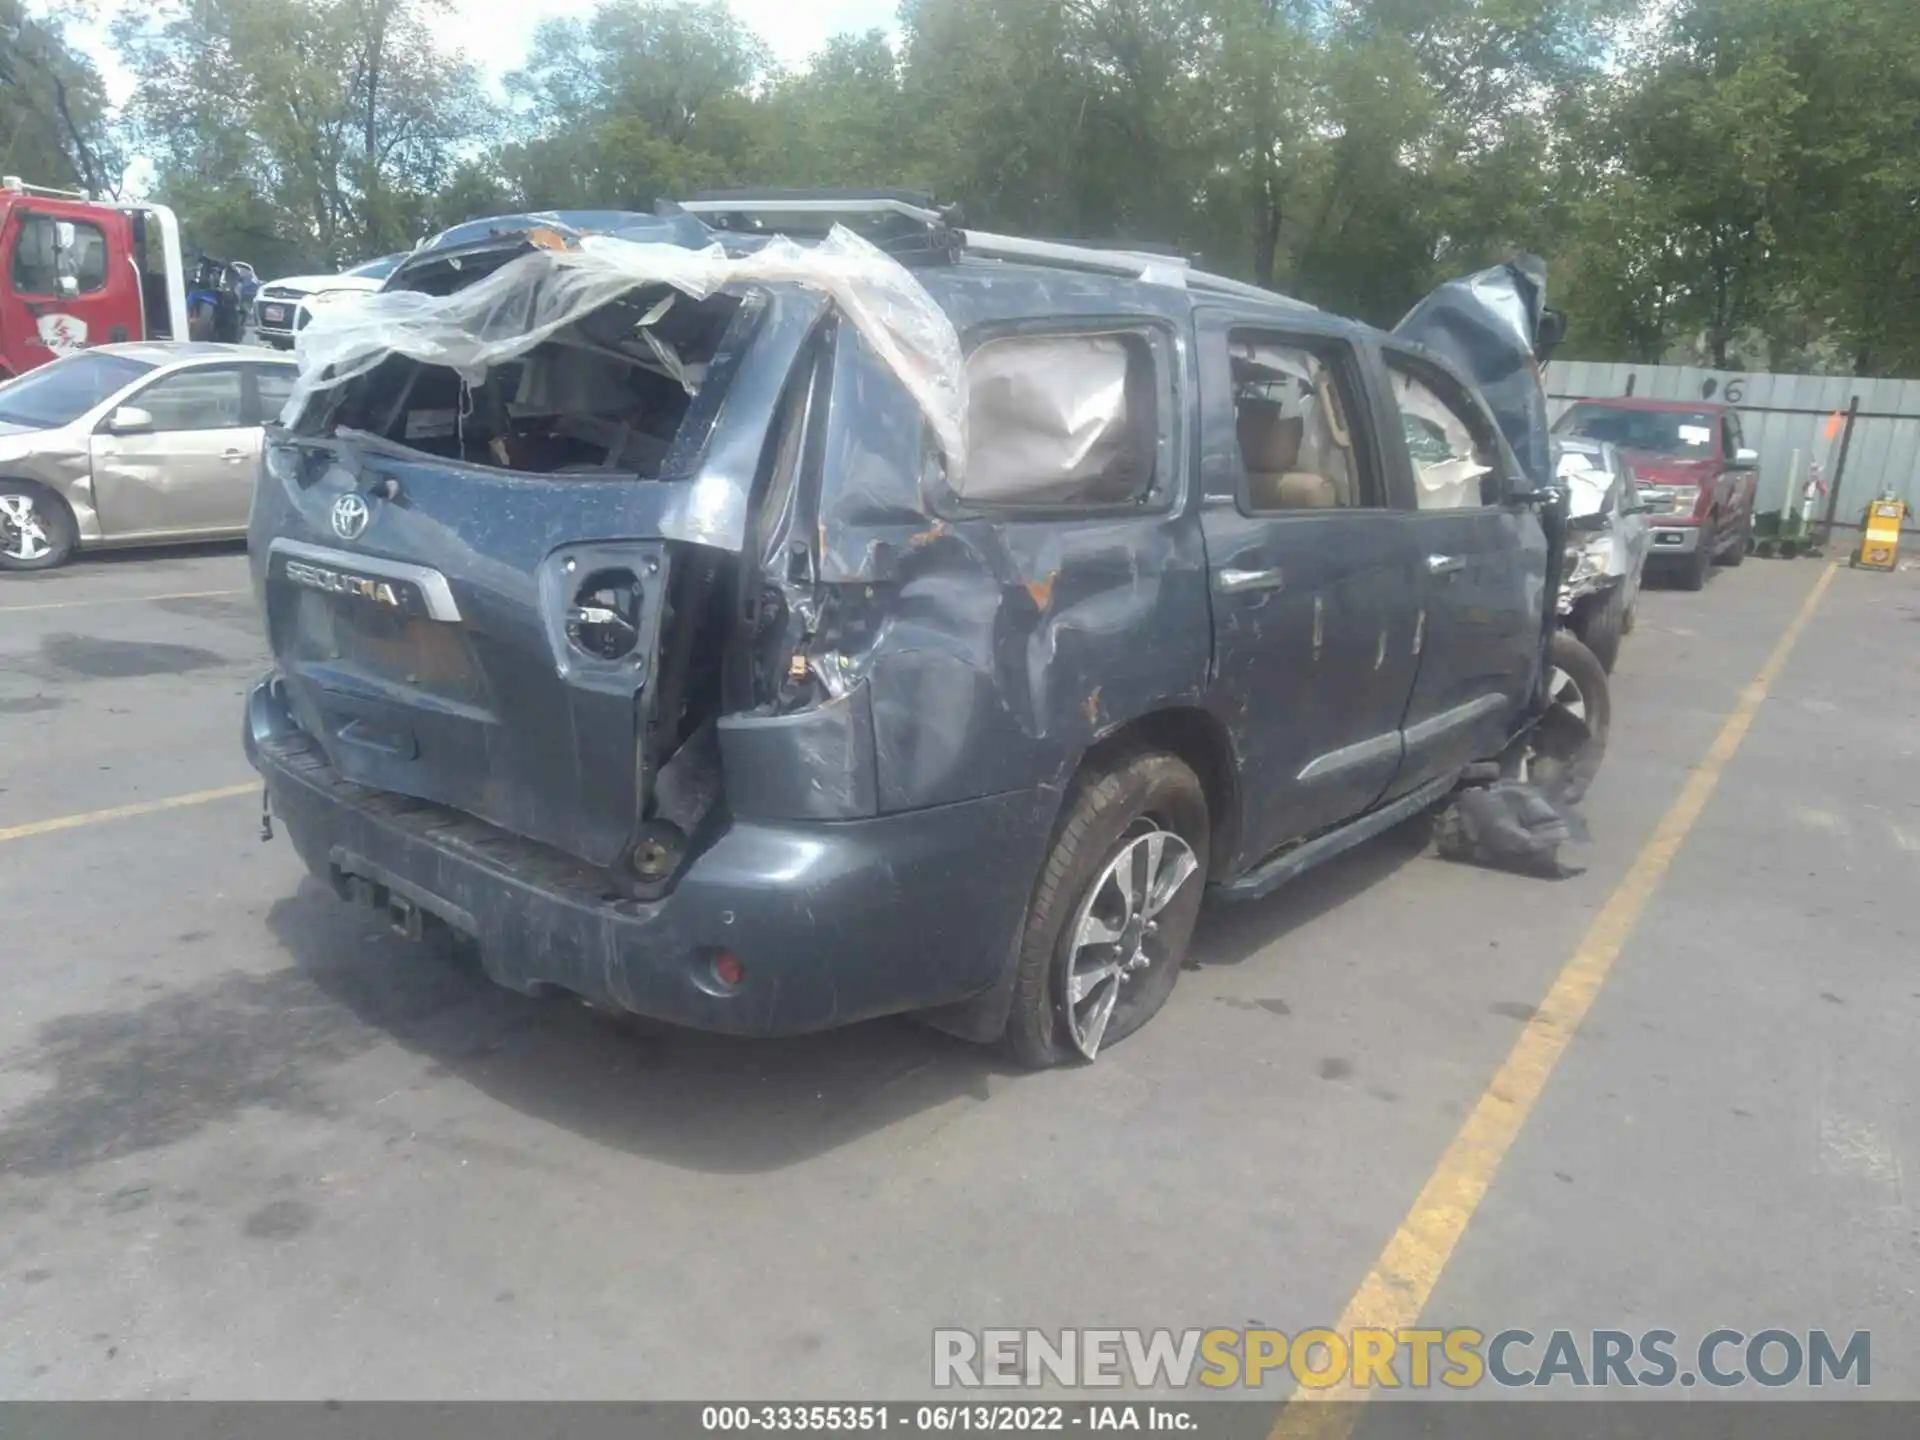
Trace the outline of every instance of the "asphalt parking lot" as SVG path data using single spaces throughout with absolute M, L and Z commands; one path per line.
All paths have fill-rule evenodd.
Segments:
M 1443 864 L 1409 825 L 1254 907 L 1213 910 L 1167 1012 L 1092 1068 L 1030 1076 L 904 1021 L 776 1044 L 708 1039 L 497 991 L 449 957 L 414 949 L 306 879 L 288 844 L 259 842 L 257 794 L 239 751 L 240 695 L 266 661 L 238 552 L 95 559 L 47 577 L 0 579 L 0 1315 L 0 1395 L 31 1398 L 908 1397 L 927 1393 L 934 1326 L 1307 1326 L 1410 1311 L 1431 1325 L 1872 1331 L 1875 1396 L 1920 1399 L 1920 976 L 1913 891 L 1920 867 L 1920 575 L 1836 572 L 1808 613 L 1823 562 L 1749 562 L 1696 595 L 1650 589 L 1616 675 L 1611 755 L 1587 806 L 1586 873 L 1556 883 Z

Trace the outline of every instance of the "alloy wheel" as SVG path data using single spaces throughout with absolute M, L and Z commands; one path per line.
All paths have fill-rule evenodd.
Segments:
M 1070 1038 L 1081 1055 L 1090 1061 L 1096 1057 L 1114 1011 L 1138 978 L 1154 964 L 1169 962 L 1156 919 L 1200 868 L 1189 843 L 1151 818 L 1144 818 L 1123 837 L 1120 847 L 1086 894 L 1073 918 L 1071 947 L 1066 966 L 1066 1011 Z
M 1587 720 L 1587 701 L 1576 680 L 1564 669 L 1555 666 L 1549 678 L 1548 693 L 1550 704 L 1565 711 L 1569 715 L 1585 724 Z
M 42 560 L 51 552 L 53 546 L 33 497 L 24 493 L 0 494 L 0 552 L 9 558 L 26 562 Z

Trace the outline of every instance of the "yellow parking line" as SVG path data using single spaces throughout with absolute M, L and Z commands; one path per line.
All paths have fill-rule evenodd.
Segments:
M 0 614 L 13 614 L 117 604 L 144 603 L 189 599 L 230 597 L 249 593 L 244 589 L 227 589 L 199 592 L 184 592 L 156 595 L 123 596 L 11 606 L 0 606 Z
M 251 782 L 61 817 L 0 829 L 0 843 L 17 840 L 175 809 L 261 793 L 261 782 Z
M 1361 1328 L 1397 1330 L 1414 1326 L 1498 1169 L 1609 974 L 1630 933 L 1704 809 L 1839 567 L 1828 565 L 1764 664 L 1746 688 L 1702 759 L 1617 888 L 1613 891 L 1423 1187 L 1413 1206 L 1349 1302 L 1335 1329 L 1344 1337 Z M 1297 1388 L 1272 1430 L 1272 1440 L 1346 1436 L 1357 1418 L 1351 1404 L 1328 1409 L 1291 1402 L 1363 1399 L 1372 1392 L 1340 1386 L 1317 1389 Z

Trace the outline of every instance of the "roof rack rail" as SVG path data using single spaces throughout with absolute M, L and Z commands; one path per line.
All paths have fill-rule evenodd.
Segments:
M 681 210 L 724 232 L 769 235 L 777 228 L 824 233 L 835 224 L 849 223 L 872 242 L 903 263 L 951 261 L 958 248 L 957 210 L 937 208 L 931 196 L 916 192 L 879 190 L 740 190 L 702 193 L 678 204 Z
M 1301 301 L 1254 285 L 1193 268 L 1182 254 L 1073 242 L 1047 241 L 969 229 L 963 231 L 966 251 L 988 257 L 1054 265 L 1128 276 L 1142 281 L 1288 306 L 1303 306 Z
M 1013 236 L 968 228 L 962 233 L 966 251 L 991 258 L 1033 262 L 1109 273 L 1178 286 L 1183 284 L 1189 267 L 1185 257 Z
M 1185 255 L 1143 247 L 1036 239 L 961 227 L 958 207 L 941 207 L 929 193 L 901 190 L 841 190 L 743 189 L 704 192 L 679 203 L 680 209 L 704 219 L 716 229 L 767 233 L 765 221 L 778 218 L 808 220 L 823 226 L 844 217 L 870 220 L 869 237 L 900 259 L 953 259 L 963 251 L 989 258 L 1081 269 L 1177 287 L 1287 306 L 1300 306 L 1302 302 L 1263 288 L 1193 268 Z
M 1233 296 L 1244 299 L 1303 309 L 1313 308 L 1305 302 L 1291 296 L 1246 282 L 1208 272 L 1189 270 L 1187 279 L 1190 289 Z
M 783 215 L 861 215 L 896 214 L 928 224 L 949 223 L 949 212 L 938 206 L 932 196 L 923 192 L 881 189 L 818 190 L 802 189 L 738 189 L 701 192 L 679 203 L 681 208 L 696 215 L 742 216 Z

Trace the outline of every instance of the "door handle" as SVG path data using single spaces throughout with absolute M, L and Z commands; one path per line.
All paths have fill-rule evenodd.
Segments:
M 1217 573 L 1217 589 L 1224 594 L 1239 594 L 1280 589 L 1284 588 L 1284 573 L 1279 567 L 1263 569 L 1224 568 Z
M 223 459 L 230 464 L 239 463 L 247 459 L 247 452 L 236 449 L 229 449 L 223 452 Z
M 1464 569 L 1465 561 L 1462 557 L 1436 554 L 1430 554 L 1427 558 L 1427 568 L 1430 575 L 1439 575 L 1455 573 Z

